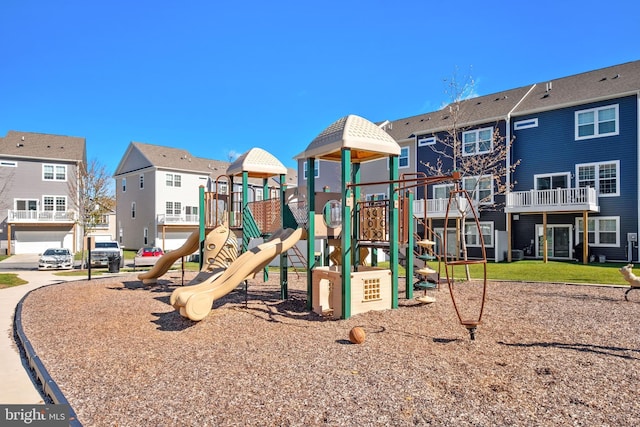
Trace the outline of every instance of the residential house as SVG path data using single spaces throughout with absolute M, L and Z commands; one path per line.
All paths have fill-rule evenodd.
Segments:
M 9 131 L 6 136 L 0 139 L 0 219 L 1 223 L 0 236 L 0 250 L 8 254 L 39 253 L 50 247 L 64 247 L 74 252 L 80 249 L 82 233 L 77 224 L 78 201 L 77 184 L 80 169 L 86 165 L 86 143 L 84 138 L 28 132 Z
M 493 176 L 471 176 L 463 171 L 462 188 L 475 189 L 473 202 L 480 214 L 480 228 L 489 258 L 499 261 L 524 256 L 535 258 L 568 260 L 592 254 L 591 259 L 625 261 L 638 260 L 638 242 L 640 207 L 639 161 L 640 129 L 640 61 L 627 63 L 451 103 L 438 111 L 385 122 L 380 124 L 404 149 L 399 161 L 401 174 L 435 174 L 428 166 L 443 160 L 443 171 L 452 170 L 452 160 L 442 153 L 449 150 L 443 142 L 454 133 L 462 145 L 462 156 L 479 159 L 494 153 L 496 138 L 511 141 L 503 165 L 507 170 L 518 164 L 501 182 L 508 190 L 500 195 Z M 452 183 L 440 183 L 424 189 L 416 188 L 414 212 L 439 234 L 444 230 L 443 220 Z M 340 164 L 334 162 L 316 161 L 315 175 L 318 192 L 325 186 L 334 191 L 340 188 Z M 361 183 L 388 180 L 388 167 L 379 160 L 363 164 Z M 480 241 L 477 228 L 468 223 L 464 231 L 470 256 L 479 255 Z M 299 185 L 306 188 L 307 164 L 299 157 Z M 388 197 L 383 186 L 379 195 L 373 185 L 364 198 Z M 584 241 L 584 223 L 588 230 L 588 249 L 582 253 L 576 246 Z M 455 245 L 456 238 L 447 238 L 448 245 Z
M 199 187 L 203 186 L 206 192 L 215 192 L 221 196 L 228 196 L 232 191 L 235 195 L 235 210 L 240 209 L 241 181 L 236 179 L 231 184 L 226 174 L 229 162 L 196 157 L 187 151 L 182 149 L 135 142 L 131 142 L 114 173 L 116 184 L 116 200 L 117 238 L 125 248 L 136 249 L 146 246 L 155 246 L 170 250 L 180 247 L 192 232 L 198 230 L 200 213 Z M 250 179 L 248 195 L 250 201 L 263 199 L 263 179 Z M 291 174 L 287 176 L 287 183 L 294 188 L 296 182 L 295 171 L 290 169 Z M 279 188 L 280 183 L 273 179 L 268 186 Z M 279 191 L 272 190 L 272 196 L 279 196 Z

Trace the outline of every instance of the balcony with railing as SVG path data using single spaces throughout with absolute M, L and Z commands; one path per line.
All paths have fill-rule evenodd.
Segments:
M 7 222 L 12 223 L 70 223 L 74 223 L 77 217 L 76 211 L 72 210 L 58 211 L 52 211 L 48 210 L 44 211 L 40 210 L 8 210 Z
M 449 200 L 448 198 L 439 198 L 437 199 L 427 199 L 425 208 L 425 200 L 414 200 L 413 209 L 413 215 L 418 218 L 425 218 L 425 211 L 427 218 L 438 219 L 444 219 L 446 214 L 447 207 Z M 449 218 L 461 218 L 464 212 L 469 213 L 471 205 L 467 199 L 463 198 L 458 198 L 454 200 L 449 213 Z
M 199 225 L 199 214 L 157 214 L 157 220 L 158 224 L 171 225 Z
M 511 192 L 506 194 L 506 201 L 505 212 L 510 213 L 572 212 L 581 211 L 599 212 L 598 198 L 595 189 L 590 187 L 583 187 L 581 188 L 564 188 L 541 190 L 535 190 Z

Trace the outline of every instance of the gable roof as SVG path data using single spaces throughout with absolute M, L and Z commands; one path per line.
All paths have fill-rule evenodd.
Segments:
M 40 160 L 56 160 L 78 162 L 86 163 L 86 142 L 85 138 L 40 133 L 13 131 L 8 131 L 6 137 L 0 139 L 0 155 L 9 157 L 24 158 L 28 158 Z
M 515 114 L 525 114 L 554 109 L 619 97 L 637 93 L 640 89 L 640 60 L 622 64 L 544 82 L 536 84 L 534 89 L 522 102 L 515 111 Z
M 495 122 L 505 119 L 509 113 L 513 110 L 532 88 L 532 85 L 463 100 L 457 104 L 452 103 L 437 111 L 392 121 L 384 125 L 385 131 L 397 141 L 414 138 L 417 136 L 451 129 L 454 124 L 454 116 L 451 111 L 455 108 L 459 108 L 457 126 L 462 127 Z
M 203 158 L 193 156 L 187 150 L 176 148 L 137 142 L 131 142 L 119 164 L 114 174 L 116 176 L 127 173 L 146 168 L 151 167 L 187 172 L 202 173 L 215 177 L 227 173 L 225 172 L 230 163 L 222 161 Z M 137 152 L 144 160 L 133 169 L 127 170 L 126 159 L 135 152 Z

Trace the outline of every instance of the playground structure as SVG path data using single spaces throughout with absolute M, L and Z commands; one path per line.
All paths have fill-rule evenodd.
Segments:
M 264 280 L 268 278 L 267 265 L 279 255 L 281 299 L 288 299 L 288 252 L 301 239 L 307 240 L 307 308 L 322 315 L 346 319 L 352 315 L 372 310 L 394 309 L 398 307 L 398 275 L 400 262 L 404 263 L 407 273 L 405 296 L 412 300 L 414 287 L 426 292 L 417 301 L 425 304 L 435 301 L 425 290 L 438 288 L 442 279 L 440 271 L 444 267 L 455 310 L 461 324 L 469 330 L 472 340 L 481 321 L 486 293 L 486 257 L 480 225 L 469 195 L 459 187 L 460 175 L 455 173 L 446 176 L 428 177 L 423 174 L 398 177 L 399 146 L 385 131 L 361 117 L 350 115 L 335 122 L 313 140 L 302 155 L 309 170 L 313 170 L 316 158 L 341 163 L 341 191 L 333 193 L 327 191 L 315 192 L 315 178 L 309 178 L 305 203 L 290 200 L 285 180 L 286 168 L 267 152 L 257 148 L 251 149 L 230 165 L 226 173 L 210 183 L 209 192 L 200 187 L 200 226 L 197 246 L 191 237 L 174 257 L 198 246 L 200 250 L 201 273 L 189 285 L 175 291 L 170 302 L 184 316 L 196 321 L 202 319 L 210 312 L 213 302 L 262 269 Z M 423 186 L 425 197 L 428 185 L 442 182 L 455 183 L 448 202 L 443 235 L 434 234 L 425 214 L 421 234 L 414 229 L 413 189 Z M 459 259 L 459 250 L 449 253 L 447 239 L 450 212 L 459 218 L 462 209 L 472 213 L 483 255 L 478 260 Z M 484 264 L 484 279 L 480 281 L 479 308 L 475 312 L 461 309 L 469 305 L 469 292 L 457 297 L 457 288 L 467 289 L 462 280 L 454 278 L 454 267 L 461 266 L 467 269 L 469 264 Z M 207 245 L 205 239 L 221 226 L 242 242 L 239 257 L 227 256 L 217 260 L 222 243 Z M 378 159 L 389 159 L 389 180 L 376 182 L 360 183 L 360 163 Z M 372 185 L 388 185 L 389 200 L 362 201 L 362 188 Z M 262 197 L 249 197 L 249 181 L 262 178 Z M 389 259 L 389 269 L 377 267 L 378 250 L 385 251 Z M 325 249 L 323 257 L 316 257 L 316 243 L 319 239 Z M 279 174 L 279 185 L 275 190 L 269 187 L 269 179 Z M 253 238 L 262 238 L 265 242 L 250 250 L 249 243 Z M 460 222 L 456 219 L 456 249 L 460 244 Z M 156 275 L 170 263 L 168 257 L 150 276 Z M 234 192 L 238 177 L 241 177 L 241 192 Z M 364 265 L 370 253 L 372 266 Z M 436 271 L 428 262 L 438 262 Z M 297 258 L 305 260 L 300 252 Z
M 350 115 L 336 121 L 318 135 L 298 158 L 304 159 L 308 171 L 313 170 L 316 159 L 341 163 L 341 189 L 340 193 L 316 192 L 314 180 L 310 173 L 307 182 L 308 233 L 307 254 L 309 261 L 307 281 L 308 307 L 320 314 L 346 319 L 355 314 L 370 310 L 398 308 L 398 272 L 402 253 L 407 273 L 405 294 L 407 299 L 412 299 L 414 286 L 425 289 L 438 287 L 440 283 L 440 264 L 444 266 L 455 310 L 461 324 L 468 329 L 472 340 L 481 321 L 486 295 L 486 255 L 479 221 L 468 194 L 460 188 L 460 174 L 455 172 L 449 176 L 427 177 L 422 174 L 399 177 L 398 170 L 399 145 L 385 132 L 374 124 L 358 116 Z M 422 237 L 414 232 L 413 199 L 412 189 L 424 186 L 425 192 L 428 185 L 447 181 L 454 183 L 454 190 L 450 192 L 442 237 L 437 236 L 425 221 L 422 225 Z M 481 259 L 460 259 L 459 250 L 449 254 L 447 238 L 450 214 L 461 216 L 463 210 L 473 216 L 481 249 Z M 479 284 L 479 291 L 458 295 L 457 288 L 470 289 L 454 277 L 454 269 L 460 265 L 466 270 L 470 264 L 484 264 L 484 277 Z M 364 183 L 360 180 L 360 164 L 379 159 L 389 159 L 389 180 Z M 361 189 L 370 185 L 388 185 L 389 200 L 362 201 Z M 317 260 L 314 256 L 314 239 L 323 239 L 326 245 L 339 246 L 333 253 L 333 266 L 323 265 L 330 260 Z M 377 253 L 379 249 L 387 251 L 389 259 L 389 269 L 376 268 Z M 366 268 L 361 257 L 363 247 L 372 250 L 372 268 Z M 456 249 L 461 245 L 460 223 L 456 220 Z M 427 304 L 435 300 L 425 294 L 417 300 Z M 478 306 L 475 311 L 466 309 L 474 299 Z M 439 270 L 430 267 L 427 261 L 437 261 Z M 435 248 L 437 239 L 441 240 L 439 253 Z M 419 279 L 415 283 L 408 278 L 414 274 Z
M 158 277 L 164 274 L 177 259 L 200 251 L 200 273 L 185 286 L 175 290 L 169 301 L 183 316 L 195 321 L 202 320 L 210 311 L 215 300 L 230 292 L 241 283 L 262 270 L 265 281 L 268 277 L 267 265 L 276 257 L 280 255 L 281 298 L 287 299 L 288 251 L 295 248 L 295 244 L 306 235 L 305 230 L 301 228 L 293 212 L 285 203 L 287 197 L 285 176 L 287 169 L 270 154 L 260 148 L 253 148 L 241 156 L 229 166 L 225 175 L 221 175 L 211 182 L 207 192 L 204 186 L 200 186 L 200 221 L 199 230 L 193 233 L 179 249 L 165 253 L 151 270 L 138 276 L 145 284 L 155 283 Z M 249 179 L 262 179 L 261 192 L 253 191 L 250 195 Z M 275 189 L 269 186 L 269 179 L 279 175 L 279 185 Z M 265 242 L 253 248 L 248 248 L 251 240 L 259 237 Z M 241 177 L 240 191 L 235 191 L 237 177 Z M 296 252 L 298 261 L 304 261 L 301 253 Z

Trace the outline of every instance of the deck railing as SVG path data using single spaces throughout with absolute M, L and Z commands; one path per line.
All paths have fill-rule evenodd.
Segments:
M 8 214 L 7 221 L 14 223 L 18 222 L 25 223 L 45 223 L 58 222 L 73 223 L 77 216 L 75 210 L 55 211 L 29 210 L 8 210 Z
M 543 190 L 535 190 L 511 192 L 507 193 L 505 211 L 513 213 L 524 212 L 552 212 L 588 210 L 589 211 L 599 211 L 598 199 L 595 189 L 590 187 L 584 187 L 580 188 L 563 188 Z

